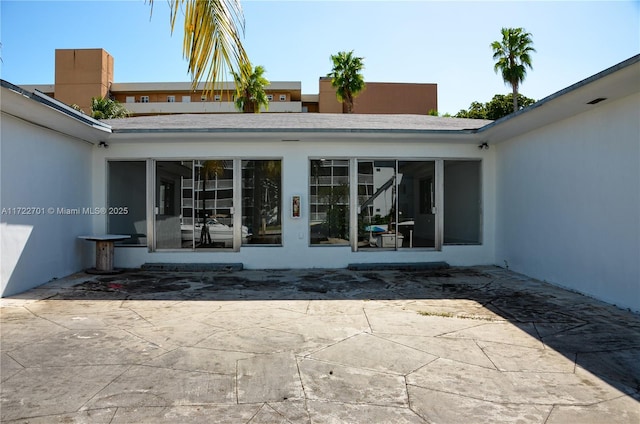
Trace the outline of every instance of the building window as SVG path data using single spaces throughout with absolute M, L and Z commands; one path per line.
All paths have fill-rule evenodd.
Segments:
M 283 94 L 282 93 L 279 97 L 280 102 L 281 101 L 285 101 L 287 100 L 287 96 Z
M 207 96 L 205 95 L 201 95 L 201 102 L 206 102 L 207 100 Z
M 135 96 L 126 96 L 126 103 L 135 103 Z
M 444 194 L 443 198 L 444 204 L 443 218 L 444 222 L 443 243 L 451 245 L 481 244 L 481 160 L 444 160 Z
M 107 229 L 108 233 L 129 235 L 132 237 L 118 244 L 147 246 L 146 192 L 146 161 L 109 161 L 107 168 L 108 175 L 107 200 L 107 205 L 110 212 L 107 216 Z
M 140 102 L 143 103 L 149 103 L 149 96 L 141 96 L 140 98 Z
M 266 96 L 268 101 L 270 102 L 273 101 L 273 95 L 271 94 L 267 94 Z
M 173 95 L 171 95 L 167 97 L 167 102 L 172 103 L 176 102 L 175 101 L 175 96 Z
M 221 95 L 217 94 L 218 95 L 214 95 L 214 101 L 221 101 Z
M 182 102 L 185 103 L 190 103 L 191 101 L 191 96 L 182 96 Z
M 309 205 L 310 241 L 312 245 L 349 245 L 349 161 L 345 159 L 319 159 L 310 161 L 309 194 Z
M 252 237 L 242 239 L 242 245 L 282 245 L 282 201 L 281 160 L 242 160 L 242 226 L 247 228 Z
M 160 160 L 155 162 L 155 214 L 154 223 L 155 249 L 176 249 L 189 250 L 212 249 L 238 249 L 242 246 L 253 245 L 282 245 L 282 231 L 281 160 L 235 160 L 211 158 L 207 159 L 173 160 Z M 242 167 L 241 180 L 234 179 L 234 169 L 237 165 Z M 234 191 L 241 191 L 242 203 L 234 205 Z

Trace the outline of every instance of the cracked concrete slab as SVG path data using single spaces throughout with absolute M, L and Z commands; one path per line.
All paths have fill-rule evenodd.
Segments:
M 249 403 L 278 402 L 290 399 L 299 399 L 303 397 L 302 388 L 295 357 L 291 352 L 255 356 L 247 359 L 241 359 L 237 361 L 237 395 L 238 403 Z
M 310 399 L 359 404 L 367 404 L 393 406 L 407 406 L 408 402 L 404 377 L 353 367 L 348 367 L 336 364 L 307 359 L 301 359 L 298 363 L 300 374 L 306 397 Z
M 612 399 L 621 393 L 601 380 L 587 378 L 573 373 L 545 372 L 504 372 L 456 362 L 441 358 L 426 365 L 422 368 L 407 376 L 407 383 L 413 385 L 426 388 L 499 403 L 513 403 L 539 405 L 564 404 L 585 404 Z
M 429 423 L 467 423 L 482 422 L 500 424 L 510 424 L 514 423 L 529 424 L 535 424 L 544 423 L 552 407 L 551 405 L 537 405 L 493 402 L 476 397 L 472 397 L 409 385 L 408 389 L 412 408 Z M 572 422 L 568 420 L 565 424 Z
M 26 417 L 37 417 L 47 415 L 66 414 L 81 411 L 81 409 L 92 396 L 106 386 L 126 369 L 124 365 L 102 365 L 100 366 L 81 366 L 49 367 L 45 368 L 37 367 L 27 368 L 7 379 L 0 389 L 0 421 L 19 419 Z
M 148 406 L 138 407 L 118 408 L 110 424 L 174 424 L 178 423 L 183 424 L 208 424 L 247 423 L 250 419 L 256 415 L 262 405 L 212 404 L 210 405 L 174 406 L 165 407 L 161 406 L 152 407 Z
M 436 271 L 260 270 L 201 272 L 166 272 L 131 270 L 109 277 L 79 273 L 0 302 L 0 422 L 39 423 L 91 422 L 102 423 L 342 423 L 383 422 L 403 423 L 516 422 L 543 424 L 619 422 L 637 423 L 640 415 L 640 316 L 497 267 L 470 267 Z
M 407 408 L 366 404 L 355 404 L 309 400 L 307 403 L 310 415 L 311 422 L 315 424 L 333 424 L 356 423 L 383 423 L 406 424 L 418 424 L 426 422 L 419 415 Z
M 235 376 L 143 366 L 134 365 L 101 390 L 86 404 L 85 409 L 112 407 L 174 406 L 181 405 L 193 405 L 234 402 L 236 398 L 235 387 Z
M 310 358 L 363 369 L 367 369 L 394 374 L 405 375 L 436 359 L 437 356 L 368 334 L 359 334 L 309 355 Z

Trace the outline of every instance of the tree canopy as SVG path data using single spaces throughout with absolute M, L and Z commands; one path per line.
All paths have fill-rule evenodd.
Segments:
M 475 101 L 471 103 L 471 104 L 467 110 L 460 110 L 454 117 L 463 118 L 485 119 L 496 120 L 513 113 L 512 107 L 513 101 L 513 94 L 510 93 L 505 95 L 501 94 L 496 94 L 489 102 L 483 103 Z M 518 106 L 519 110 L 529 106 L 536 102 L 534 99 L 518 94 Z
M 532 69 L 531 57 L 530 54 L 536 51 L 532 46 L 531 34 L 527 32 L 522 28 L 501 28 L 502 40 L 492 42 L 491 47 L 493 51 L 493 58 L 496 62 L 493 69 L 496 73 L 500 72 L 505 83 L 512 87 L 513 112 L 518 111 L 518 92 L 520 84 L 524 81 L 526 74 L 526 68 Z
M 115 100 L 105 97 L 92 97 L 91 102 L 91 116 L 96 119 L 106 119 L 123 118 L 128 117 L 130 113 L 122 104 Z
M 353 51 L 347 52 L 342 51 L 330 57 L 334 66 L 331 72 L 326 76 L 331 77 L 331 84 L 336 90 L 337 99 L 343 104 L 343 113 L 353 113 L 354 98 L 365 88 L 364 76 L 361 73 L 364 68 L 363 57 L 355 57 Z
M 236 88 L 236 94 L 235 105 L 237 109 L 245 113 L 259 113 L 262 106 L 268 109 L 269 103 L 264 87 L 270 83 L 264 76 L 265 70 L 264 66 L 257 66 L 250 72 L 239 75 L 234 73 Z

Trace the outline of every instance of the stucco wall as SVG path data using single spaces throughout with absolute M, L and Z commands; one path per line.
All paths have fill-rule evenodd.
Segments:
M 611 103 L 598 105 L 591 111 L 523 135 L 495 146 L 497 170 L 497 210 L 496 263 L 527 275 L 561 285 L 632 310 L 640 311 L 640 130 L 638 118 L 640 96 L 636 94 Z
M 54 278 L 62 277 L 78 271 L 92 263 L 92 247 L 87 242 L 78 240 L 76 236 L 91 233 L 92 219 L 89 215 L 66 215 L 59 213 L 58 208 L 79 208 L 92 206 L 91 183 L 91 158 L 93 145 L 31 124 L 2 113 L 0 160 L 1 202 L 0 206 L 3 210 L 0 227 L 1 260 L 0 269 L 0 295 L 5 296 L 21 292 L 44 283 Z M 23 207 L 40 209 L 14 209 Z
M 150 252 L 144 247 L 116 247 L 115 265 L 122 267 L 135 267 L 147 262 L 179 262 L 183 263 L 224 262 L 242 262 L 246 268 L 335 268 L 344 267 L 351 263 L 445 261 L 453 265 L 490 264 L 494 262 L 494 167 L 492 150 L 478 150 L 476 144 L 466 144 L 386 140 L 306 140 L 297 142 L 236 140 L 232 141 L 214 141 L 204 138 L 199 141 L 176 140 L 176 142 L 129 142 L 125 144 L 113 142 L 108 150 L 98 149 L 94 160 L 94 193 L 98 202 L 103 202 L 106 197 L 105 170 L 107 159 L 148 158 L 151 151 L 154 158 L 228 158 L 241 157 L 249 159 L 282 158 L 283 234 L 283 247 L 243 246 L 239 252 L 186 251 L 170 252 Z M 350 246 L 310 246 L 308 205 L 309 201 L 309 158 L 372 158 L 373 153 L 378 158 L 418 159 L 461 157 L 482 159 L 484 185 L 483 244 L 479 246 L 444 246 L 442 251 L 406 249 L 400 251 L 364 252 L 352 252 Z M 288 203 L 294 194 L 302 196 L 303 213 L 301 219 L 290 218 L 290 207 Z M 97 217 L 95 232 L 105 231 L 106 220 Z

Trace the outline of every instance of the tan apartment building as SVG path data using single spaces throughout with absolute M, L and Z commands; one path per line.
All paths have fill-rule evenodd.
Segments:
M 365 89 L 354 99 L 354 113 L 363 114 L 415 114 L 426 115 L 429 111 L 438 109 L 437 98 L 437 84 L 403 83 L 377 82 L 366 82 Z M 331 84 L 331 77 L 321 77 L 319 81 L 318 113 L 342 113 L 343 105 L 336 99 L 336 91 Z
M 232 82 L 221 82 L 213 92 L 205 93 L 203 82 L 194 91 L 191 82 L 155 82 L 121 83 L 114 82 L 114 58 L 103 49 L 57 49 L 55 53 L 55 84 L 22 86 L 29 90 L 38 90 L 66 104 L 76 104 L 86 113 L 90 112 L 91 98 L 109 96 L 123 104 L 135 116 L 192 113 L 235 113 L 234 99 L 235 87 Z M 355 99 L 354 112 L 361 114 L 418 114 L 425 115 L 432 110 L 437 110 L 437 84 L 395 83 L 367 82 L 366 87 Z M 342 113 L 342 104 L 337 101 L 335 89 L 331 85 L 330 78 L 320 77 L 319 82 L 319 94 L 302 94 L 301 81 L 272 81 L 265 89 L 269 102 L 268 110 L 262 111 L 273 113 Z

